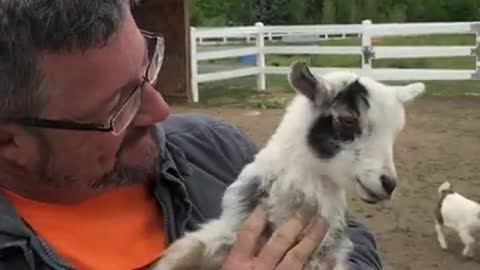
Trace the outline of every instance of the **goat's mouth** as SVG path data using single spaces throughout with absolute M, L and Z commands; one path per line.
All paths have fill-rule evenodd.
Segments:
M 382 200 L 382 198 L 365 185 L 360 180 L 359 178 L 356 178 L 356 181 L 359 186 L 368 197 L 369 198 L 366 198 L 362 196 L 360 196 L 361 200 L 369 204 L 375 204 L 380 201 Z

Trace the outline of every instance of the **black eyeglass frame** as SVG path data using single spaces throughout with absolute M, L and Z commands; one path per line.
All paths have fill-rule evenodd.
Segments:
M 120 114 L 132 100 L 132 99 L 138 95 L 142 96 L 144 87 L 146 83 L 151 83 L 155 81 L 162 66 L 165 55 L 164 35 L 142 30 L 141 31 L 142 35 L 147 41 L 147 46 L 149 62 L 146 69 L 145 73 L 142 77 L 142 82 L 137 85 L 127 97 L 120 103 L 115 108 L 108 117 L 106 123 L 101 124 L 97 123 L 83 123 L 74 121 L 58 120 L 53 120 L 41 118 L 13 118 L 3 119 L 3 121 L 12 122 L 26 126 L 42 128 L 85 131 L 111 132 L 116 135 L 124 131 L 133 119 L 139 108 L 140 104 L 133 111 L 131 119 L 128 122 L 121 130 L 115 130 L 115 121 Z M 152 62 L 156 57 L 159 57 L 156 71 L 153 78 L 148 78 Z

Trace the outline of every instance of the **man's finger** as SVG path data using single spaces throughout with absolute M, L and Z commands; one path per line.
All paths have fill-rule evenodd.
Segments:
M 267 214 L 265 210 L 259 206 L 252 212 L 252 213 L 246 221 L 240 228 L 237 234 L 237 238 L 235 243 L 232 249 L 230 254 L 234 256 L 238 256 L 239 258 L 248 259 L 254 257 L 256 248 L 261 235 L 264 230 L 267 223 Z
M 305 236 L 297 245 L 287 252 L 281 263 L 278 265 L 277 270 L 281 270 L 302 269 L 306 262 L 322 241 L 328 229 L 328 225 L 325 223 L 320 221 L 313 224 L 308 232 Z
M 299 236 L 308 225 L 312 214 L 311 210 L 303 209 L 296 213 L 294 217 L 289 220 L 275 231 L 264 247 L 260 252 L 256 261 L 267 269 L 273 269 L 280 261 L 285 254 L 296 242 Z

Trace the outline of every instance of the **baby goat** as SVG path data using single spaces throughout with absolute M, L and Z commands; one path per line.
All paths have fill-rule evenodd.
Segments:
M 290 67 L 289 82 L 297 94 L 288 107 L 277 129 L 265 147 L 256 155 L 255 160 L 244 168 L 235 182 L 227 189 L 222 202 L 223 211 L 220 217 L 205 224 L 200 230 L 187 234 L 171 246 L 152 269 L 159 270 L 183 270 L 187 269 L 214 270 L 220 269 L 221 263 L 235 240 L 237 231 L 258 203 L 268 210 L 270 227 L 274 230 L 303 206 L 309 206 L 327 221 L 329 229 L 324 239 L 303 269 L 321 269 L 321 263 L 328 258 L 335 258 L 336 270 L 347 269 L 347 257 L 352 248 L 352 244 L 346 233 L 346 188 L 354 186 L 361 200 L 372 204 L 389 199 L 396 186 L 397 175 L 393 159 L 393 146 L 396 137 L 405 124 L 404 104 L 424 91 L 424 84 L 418 83 L 401 86 L 389 86 L 365 77 L 360 77 L 350 72 L 338 71 L 315 77 L 303 62 L 296 62 Z
M 446 228 L 456 231 L 464 245 L 463 256 L 470 258 L 474 256 L 475 252 L 474 248 L 475 244 L 475 240 L 473 236 L 476 232 L 480 231 L 480 204 L 465 197 L 458 193 L 454 192 L 449 182 L 445 182 L 438 187 L 439 198 L 435 212 L 435 228 L 439 244 L 442 249 L 447 249 L 447 244 L 444 233 Z

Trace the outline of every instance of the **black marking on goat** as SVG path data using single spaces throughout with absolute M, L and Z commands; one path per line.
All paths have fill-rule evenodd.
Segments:
M 435 211 L 435 217 L 439 225 L 444 225 L 444 220 L 442 215 L 441 212 L 442 205 L 445 198 L 449 195 L 454 193 L 454 191 L 450 189 L 442 191 L 442 192 L 436 206 Z
M 337 154 L 340 150 L 340 142 L 337 140 L 335 140 L 336 135 L 335 134 L 334 120 L 332 114 L 327 116 L 323 116 L 317 119 L 309 131 L 307 139 L 309 144 L 315 152 L 320 158 L 331 158 Z
M 320 158 L 331 158 L 337 154 L 341 149 L 342 143 L 347 143 L 352 141 L 357 137 L 361 135 L 361 129 L 359 119 L 355 117 L 345 116 L 334 117 L 333 115 L 326 115 L 318 118 L 313 125 L 308 134 L 308 143 L 315 151 Z
M 370 103 L 368 99 L 369 95 L 368 90 L 357 80 L 352 83 L 339 92 L 333 101 L 333 106 L 339 104 L 346 107 L 348 111 L 353 112 L 356 116 L 360 116 L 360 109 L 363 104 L 367 109 L 370 107 Z
M 367 110 L 370 106 L 368 99 L 368 91 L 357 79 L 341 91 L 334 99 L 331 105 L 330 111 L 336 112 L 335 117 L 332 113 L 320 116 L 314 123 L 309 131 L 307 140 L 309 144 L 320 158 L 328 159 L 334 157 L 341 149 L 341 145 L 352 141 L 357 137 L 361 135 L 362 131 L 360 123 L 360 112 L 363 105 Z
M 239 186 L 238 195 L 238 201 L 240 205 L 244 206 L 244 211 L 248 213 L 252 212 L 259 203 L 261 199 L 267 197 L 267 191 L 263 190 L 260 186 L 261 185 L 261 181 L 260 177 L 256 177 L 251 181 L 247 184 Z

